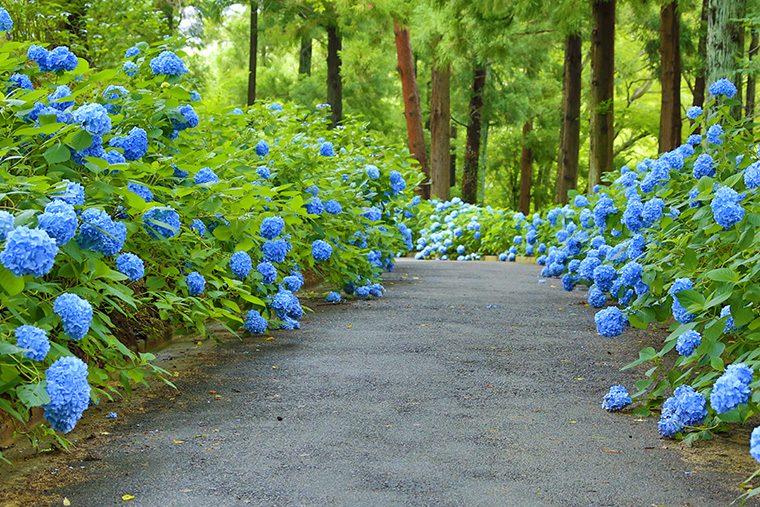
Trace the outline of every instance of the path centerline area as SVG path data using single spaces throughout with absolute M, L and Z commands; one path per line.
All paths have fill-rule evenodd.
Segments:
M 174 401 L 158 399 L 149 404 L 145 413 L 128 415 L 114 431 L 113 441 L 99 449 L 100 461 L 83 463 L 85 480 L 56 491 L 77 506 L 120 504 L 123 493 L 134 495 L 133 505 L 157 506 L 260 505 L 676 505 L 726 505 L 736 496 L 733 477 L 695 470 L 680 459 L 674 443 L 658 440 L 655 421 L 605 413 L 599 402 L 611 383 L 634 381 L 635 373 L 617 371 L 639 348 L 625 340 L 609 341 L 595 335 L 591 310 L 581 304 L 584 295 L 537 283 L 537 266 L 505 263 L 421 262 L 401 260 L 396 271 L 386 277 L 386 298 L 323 308 L 305 319 L 302 331 L 275 333 L 275 340 L 266 343 L 232 340 L 218 347 L 213 364 L 203 365 L 199 376 L 180 384 L 181 391 Z

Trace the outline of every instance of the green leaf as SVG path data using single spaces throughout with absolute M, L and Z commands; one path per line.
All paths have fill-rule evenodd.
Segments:
M 705 276 L 714 281 L 722 282 L 737 283 L 739 280 L 739 276 L 736 272 L 731 269 L 727 268 L 720 268 L 706 272 Z
M 25 284 L 23 277 L 17 277 L 7 269 L 3 267 L 0 267 L 0 285 L 7 294 L 11 296 L 15 296 L 23 291 Z
M 0 355 L 10 355 L 20 353 L 24 351 L 25 349 L 16 346 L 8 342 L 0 342 Z
M 70 159 L 71 153 L 68 147 L 61 143 L 57 143 L 49 148 L 44 152 L 43 156 L 47 162 L 51 165 L 58 163 L 64 162 Z
M 639 355 L 639 359 L 628 364 L 621 368 L 621 370 L 625 370 L 639 365 L 656 357 L 658 352 L 652 347 L 647 347 L 640 350 Z
M 36 407 L 44 405 L 51 401 L 46 391 L 46 381 L 42 381 L 35 384 L 27 384 L 21 385 L 16 388 L 16 393 L 19 400 L 23 404 L 28 408 Z
M 78 151 L 84 150 L 92 145 L 92 137 L 89 133 L 84 130 L 78 130 L 65 138 L 65 143 L 72 148 Z
M 699 312 L 705 307 L 705 298 L 701 294 L 694 290 L 684 290 L 677 293 L 675 296 L 684 307 L 691 312 Z

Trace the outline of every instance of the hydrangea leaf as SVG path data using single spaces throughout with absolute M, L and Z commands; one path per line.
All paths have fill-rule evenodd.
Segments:
M 43 381 L 35 384 L 24 384 L 16 387 L 16 394 L 19 400 L 23 404 L 28 408 L 37 407 L 50 403 L 51 400 L 46 391 L 47 382 Z
M 7 294 L 11 296 L 14 296 L 22 292 L 25 286 L 25 282 L 23 277 L 17 277 L 7 269 L 3 267 L 0 267 L 0 285 Z
M 50 165 L 64 162 L 70 159 L 71 153 L 68 147 L 61 143 L 57 143 L 46 150 L 43 154 L 43 156 Z

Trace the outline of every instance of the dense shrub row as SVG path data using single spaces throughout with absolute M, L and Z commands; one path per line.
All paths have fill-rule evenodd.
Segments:
M 198 93 L 181 77 L 188 71 L 179 54 L 141 43 L 127 50 L 122 69 L 95 71 L 65 47 L 49 48 L 24 42 L 4 41 L 0 47 L 0 79 L 4 82 L 0 105 L 0 309 L 0 410 L 24 425 L 33 407 L 42 407 L 48 425 L 35 428 L 36 433 L 70 432 L 90 404 L 118 392 L 116 379 L 127 389 L 154 373 L 163 378 L 163 371 L 150 366 L 151 354 L 135 352 L 119 340 L 118 329 L 168 326 L 173 333 L 192 332 L 206 335 L 208 321 L 221 322 L 231 333 L 297 328 L 304 311 L 296 294 L 310 271 L 333 287 L 327 301 L 340 302 L 342 292 L 359 297 L 382 296 L 379 273 L 392 267 L 394 255 L 411 247 L 411 232 L 403 223 L 413 208 L 410 189 L 420 178 L 402 149 L 383 146 L 356 120 L 330 130 L 325 107 L 309 110 L 290 105 L 257 105 L 246 110 L 206 111 Z M 10 17 L 0 29 L 11 30 Z
M 626 407 L 634 400 L 641 401 L 635 412 L 648 415 L 653 408 L 660 412 L 659 432 L 664 436 L 689 439 L 708 438 L 712 431 L 725 429 L 729 423 L 742 423 L 757 413 L 760 396 L 753 373 L 760 367 L 760 201 L 760 154 L 748 120 L 735 121 L 729 111 L 740 106 L 733 83 L 722 79 L 710 87 L 712 98 L 704 110 L 692 107 L 687 114 L 692 126 L 687 142 L 675 150 L 608 174 L 592 195 L 573 195 L 569 205 L 527 218 L 523 214 L 478 207 L 455 200 L 422 205 L 419 217 L 420 236 L 416 243 L 419 258 L 472 260 L 484 255 L 499 255 L 501 260 L 514 260 L 516 255 L 535 255 L 545 277 L 560 277 L 567 291 L 579 285 L 588 287 L 588 304 L 599 310 L 594 319 L 599 335 L 606 337 L 620 336 L 629 325 L 644 329 L 658 322 L 671 331 L 659 348 L 646 347 L 629 367 L 645 363 L 652 365 L 630 395 L 624 386 L 614 386 L 605 398 L 603 407 L 612 411 Z M 760 460 L 760 430 L 754 430 L 751 453 Z

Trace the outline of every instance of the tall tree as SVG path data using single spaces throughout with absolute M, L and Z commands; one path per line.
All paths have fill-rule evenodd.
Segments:
M 250 5 L 249 61 L 248 72 L 248 81 L 247 104 L 252 105 L 256 99 L 256 80 L 257 66 L 258 44 L 258 0 L 251 0 Z
M 676 148 L 681 145 L 682 125 L 681 116 L 680 87 L 681 79 L 680 24 L 677 0 L 673 0 L 660 8 L 660 65 L 661 97 L 659 143 L 659 152 L 662 153 Z
M 742 88 L 738 62 L 742 54 L 743 48 L 743 28 L 740 21 L 744 14 L 746 0 L 709 0 L 706 58 L 707 72 L 707 82 L 711 83 L 721 78 L 727 78 L 733 81 L 737 86 L 738 91 L 737 96 L 741 102 Z M 738 118 L 742 115 L 741 108 L 733 110 L 733 115 Z
M 756 100 L 756 82 L 755 73 L 749 71 L 747 78 L 747 84 L 745 113 L 747 117 L 754 118 L 755 114 Z M 759 35 L 760 30 L 756 28 L 752 28 L 752 33 L 748 53 L 750 65 L 757 56 L 760 44 Z
M 582 79 L 582 40 L 579 32 L 565 36 L 565 43 L 562 106 L 562 117 L 560 129 L 560 143 L 556 191 L 556 199 L 558 203 L 563 204 L 567 203 L 568 191 L 576 188 L 578 172 L 580 140 L 580 119 Z
M 422 197 L 426 199 L 430 197 L 430 187 L 429 180 L 430 174 L 423 128 L 419 93 L 415 71 L 414 61 L 408 29 L 401 25 L 398 20 L 394 19 L 394 30 L 397 55 L 397 67 L 401 79 L 409 148 L 411 154 L 420 164 L 425 180 L 421 184 L 420 193 Z
M 450 179 L 450 132 L 451 128 L 450 113 L 450 81 L 451 69 L 450 64 L 435 62 L 432 69 L 430 128 L 431 138 L 430 166 L 431 188 L 431 195 L 446 201 L 449 197 Z
M 693 105 L 702 107 L 704 104 L 706 85 L 706 63 L 704 59 L 706 55 L 707 35 L 707 24 L 709 5 L 709 0 L 702 0 L 701 14 L 700 19 L 700 34 L 698 42 L 698 52 L 699 58 L 703 59 L 701 62 L 696 75 L 693 93 Z
M 299 69 L 298 73 L 301 75 L 311 75 L 312 55 L 312 37 L 305 33 L 301 38 L 299 56 Z
M 332 121 L 332 125 L 335 126 L 343 119 L 342 88 L 341 67 L 342 63 L 340 53 L 342 49 L 342 37 L 336 24 L 332 23 L 326 27 L 328 37 L 327 54 L 327 100 L 331 107 Z
M 480 150 L 483 97 L 487 77 L 486 67 L 476 61 L 473 66 L 473 76 L 472 87 L 469 104 L 469 114 L 466 137 L 466 145 L 464 157 L 462 185 L 462 199 L 469 203 L 475 203 L 477 199 L 479 158 Z
M 520 165 L 520 194 L 519 203 L 520 211 L 527 215 L 530 211 L 530 200 L 532 183 L 533 169 L 533 153 L 530 147 L 530 143 L 529 136 L 533 128 L 532 120 L 528 119 L 524 124 L 522 128 L 522 147 Z
M 592 69 L 590 110 L 591 108 L 590 135 L 590 162 L 588 183 L 590 189 L 601 181 L 601 174 L 612 170 L 613 156 L 614 126 L 614 70 L 615 0 L 594 0 L 592 6 L 591 63 Z

